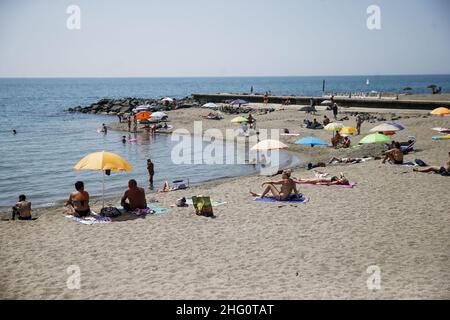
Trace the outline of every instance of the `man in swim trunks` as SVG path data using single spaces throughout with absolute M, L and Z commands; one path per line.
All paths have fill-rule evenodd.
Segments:
M 26 196 L 24 195 L 20 195 L 19 197 L 19 201 L 13 206 L 12 211 L 12 220 L 16 220 L 15 219 L 16 214 L 18 216 L 18 220 L 32 220 L 31 213 L 31 203 L 27 201 L 26 200 Z
M 78 191 L 70 193 L 69 198 L 65 205 L 69 210 L 69 214 L 82 218 L 86 217 L 90 215 L 89 196 L 88 192 L 84 191 L 84 183 L 80 181 L 75 183 L 75 189 Z
M 291 171 L 285 170 L 282 174 L 282 180 L 273 182 L 266 182 L 262 184 L 262 187 L 266 189 L 264 191 L 261 195 L 250 191 L 250 194 L 255 197 L 264 198 L 269 192 L 273 195 L 268 197 L 283 201 L 284 200 L 288 200 L 293 195 L 299 198 L 299 193 L 296 187 L 295 183 L 291 178 Z M 281 185 L 281 189 L 280 191 L 274 186 Z
M 428 168 L 422 169 L 414 168 L 413 171 L 416 172 L 423 173 L 427 173 L 432 172 L 444 175 L 450 175 L 450 161 L 448 161 L 441 167 L 437 166 L 433 166 Z M 450 151 L 448 154 L 450 158 Z
M 385 156 L 382 162 L 384 164 L 387 162 L 385 161 L 389 161 L 389 163 L 397 165 L 402 165 L 403 163 L 403 153 L 401 150 L 401 146 L 399 142 L 395 142 L 394 147 L 395 148 L 388 150 L 390 151 L 386 151 Z
M 128 181 L 128 188 L 125 192 L 121 200 L 121 204 L 123 208 L 127 211 L 133 211 L 136 209 L 147 209 L 147 204 L 144 189 L 137 186 L 136 180 L 132 179 Z

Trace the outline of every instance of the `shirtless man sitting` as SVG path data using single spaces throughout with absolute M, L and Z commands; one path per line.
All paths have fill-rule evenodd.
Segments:
M 81 180 L 75 183 L 75 189 L 78 191 L 70 193 L 69 198 L 65 205 L 69 209 L 69 214 L 82 218 L 86 217 L 90 215 L 89 197 L 89 193 L 84 190 L 84 184 Z
M 144 189 L 137 186 L 136 180 L 132 179 L 128 181 L 128 188 L 125 192 L 121 200 L 121 204 L 123 208 L 127 211 L 133 211 L 136 209 L 147 209 L 147 204 Z
M 394 147 L 395 148 L 388 150 L 390 151 L 386 151 L 385 156 L 382 162 L 384 164 L 388 161 L 392 164 L 400 165 L 403 164 L 403 153 L 401 150 L 401 146 L 399 142 L 395 142 Z
M 324 185 L 329 185 L 327 186 L 336 185 L 350 185 L 349 181 L 342 172 L 341 172 L 339 177 L 335 176 L 328 178 L 324 177 L 324 178 L 309 179 L 305 179 L 297 178 L 299 179 L 294 179 L 295 183 L 299 184 L 303 184 Z
M 423 173 L 427 173 L 432 172 L 441 174 L 446 175 L 450 175 L 450 161 L 447 161 L 445 165 L 441 167 L 438 166 L 434 166 L 423 169 L 414 168 L 413 171 L 416 172 Z M 448 154 L 450 158 L 450 151 Z
M 18 220 L 32 220 L 31 213 L 31 203 L 27 201 L 26 200 L 26 196 L 24 195 L 20 195 L 19 197 L 19 201 L 13 206 L 12 211 L 12 220 L 16 220 L 15 219 L 16 214 L 18 216 Z
M 273 182 L 266 182 L 261 185 L 266 188 L 262 194 L 258 194 L 250 191 L 251 196 L 263 198 L 270 192 L 272 195 L 268 198 L 273 198 L 281 201 L 289 199 L 293 194 L 297 197 L 300 196 L 295 183 L 291 178 L 291 172 L 286 170 L 282 172 L 282 180 Z M 281 185 L 281 192 L 274 186 Z

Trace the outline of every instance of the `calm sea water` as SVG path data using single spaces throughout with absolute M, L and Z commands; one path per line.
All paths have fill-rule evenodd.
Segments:
M 426 87 L 431 84 L 442 86 L 444 92 L 450 92 L 450 76 L 376 76 L 342 77 L 208 78 L 174 78 L 82 79 L 0 79 L 0 207 L 10 206 L 22 192 L 36 205 L 51 204 L 66 197 L 77 180 L 83 180 L 92 195 L 101 195 L 101 173 L 88 171 L 76 172 L 71 169 L 87 153 L 105 150 L 117 153 L 127 159 L 136 169 L 131 173 L 113 173 L 106 181 L 108 195 L 118 195 L 126 186 L 127 179 L 134 178 L 143 186 L 147 186 L 145 159 L 151 157 L 155 163 L 155 185 L 160 186 L 164 180 L 187 178 L 193 183 L 219 178 L 243 175 L 253 173 L 255 168 L 243 165 L 175 165 L 170 161 L 171 142 L 169 136 L 159 136 L 152 138 L 137 135 L 137 143 L 124 145 L 120 142 L 121 134 L 111 131 L 105 136 L 96 132 L 102 123 L 117 121 L 114 117 L 96 115 L 72 114 L 63 111 L 69 107 L 89 104 L 102 98 L 139 97 L 157 98 L 166 96 L 181 98 L 195 92 L 248 92 L 253 85 L 255 92 L 271 91 L 275 94 L 285 95 L 321 95 L 323 78 L 327 81 L 326 91 L 380 91 L 401 92 L 406 87 L 412 87 L 415 93 L 425 93 L 430 91 Z M 14 127 L 19 133 L 14 136 L 11 132 Z M 370 86 L 366 86 L 366 79 L 370 79 Z

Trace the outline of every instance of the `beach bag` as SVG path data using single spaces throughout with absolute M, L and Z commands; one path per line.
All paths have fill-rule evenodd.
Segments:
M 121 215 L 121 213 L 117 208 L 110 206 L 111 207 L 106 207 L 101 209 L 100 215 L 104 217 L 108 217 L 110 218 L 117 217 Z
M 415 163 L 421 167 L 424 167 L 428 165 L 423 161 L 419 159 L 415 159 Z
M 193 205 L 195 209 L 196 213 L 196 215 L 208 217 L 214 217 L 212 205 L 210 198 L 211 197 L 199 197 L 193 196 L 192 199 Z

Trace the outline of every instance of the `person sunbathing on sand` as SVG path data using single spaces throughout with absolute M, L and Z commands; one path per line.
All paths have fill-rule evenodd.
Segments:
M 78 217 L 82 218 L 86 217 L 90 215 L 89 197 L 89 193 L 84 190 L 84 183 L 80 181 L 75 183 L 75 189 L 78 191 L 70 193 L 69 198 L 65 205 L 69 209 L 69 214 Z
M 437 166 L 434 166 L 423 169 L 414 168 L 413 171 L 415 172 L 424 173 L 428 173 L 432 172 L 444 175 L 450 175 L 450 161 L 447 161 L 445 165 L 441 167 Z M 450 157 L 450 151 L 448 154 L 449 154 Z
M 387 162 L 385 161 L 389 161 L 389 163 L 399 165 L 403 164 L 403 153 L 401 150 L 401 146 L 399 142 L 395 142 L 394 147 L 388 151 L 386 151 L 385 156 L 382 162 L 384 164 Z
M 329 178 L 325 177 L 323 177 L 312 179 L 305 179 L 297 178 L 299 179 L 294 179 L 295 183 L 300 184 L 324 185 L 329 185 L 327 186 L 336 185 L 350 185 L 349 181 L 342 172 L 341 172 L 339 177 L 335 176 Z
M 291 177 L 291 171 L 285 170 L 282 174 L 282 180 L 273 182 L 264 182 L 261 187 L 266 188 L 262 194 L 258 194 L 251 191 L 250 190 L 250 194 L 255 197 L 265 198 L 267 194 L 271 193 L 271 196 L 268 196 L 268 198 L 273 198 L 279 200 L 285 200 L 289 199 L 293 194 L 297 197 L 300 196 L 295 183 Z M 279 191 L 274 185 L 281 185 L 281 190 Z

